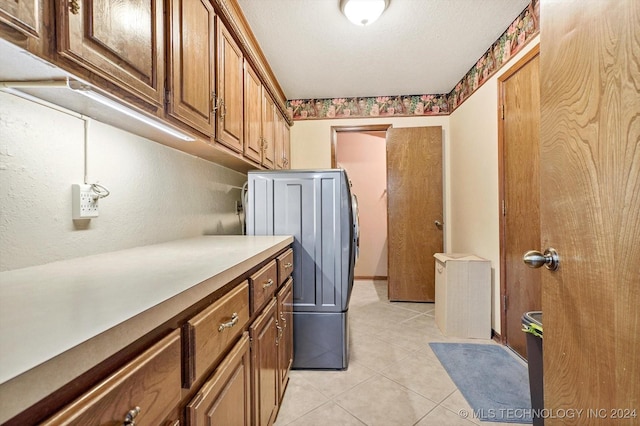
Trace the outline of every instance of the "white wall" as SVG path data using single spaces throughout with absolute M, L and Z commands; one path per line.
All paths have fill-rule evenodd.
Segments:
M 449 203 L 450 181 L 447 163 L 448 163 L 450 139 L 449 116 L 428 116 L 424 117 L 380 117 L 368 119 L 357 118 L 351 119 L 317 120 L 296 121 L 291 128 L 291 167 L 297 169 L 331 168 L 331 126 L 361 126 L 379 124 L 390 124 L 394 127 L 400 127 L 441 126 L 443 130 L 443 153 L 444 211 L 445 228 L 444 233 L 444 248 L 446 252 L 450 246 L 450 240 L 448 226 L 450 208 Z
M 492 287 L 492 327 L 500 334 L 500 275 L 499 206 L 498 168 L 498 88 L 497 79 L 539 42 L 539 35 L 504 66 L 450 115 L 450 123 L 451 137 L 449 162 L 450 180 L 450 212 L 449 225 L 452 252 L 469 253 L 491 260 L 493 272 Z
M 71 183 L 83 183 L 84 165 L 83 120 L 22 99 L 0 92 L 0 271 L 41 264 L 48 262 L 206 234 L 239 234 L 241 230 L 234 202 L 240 199 L 239 189 L 246 180 L 245 175 L 95 121 L 91 121 L 88 142 L 88 173 L 90 182 L 99 182 L 111 190 L 111 195 L 99 201 L 100 217 L 87 221 L 73 221 L 71 217 Z

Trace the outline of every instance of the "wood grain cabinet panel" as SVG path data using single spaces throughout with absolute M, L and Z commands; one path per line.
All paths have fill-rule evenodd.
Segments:
M 244 67 L 244 156 L 258 164 L 262 164 L 262 84 L 258 76 L 249 63 L 245 59 Z
M 293 249 L 289 249 L 283 253 L 276 258 L 277 263 L 278 267 L 278 282 L 281 286 L 293 272 Z
M 263 152 L 262 157 L 262 165 L 269 169 L 275 169 L 275 164 L 276 147 L 275 140 L 275 124 L 276 108 L 274 102 L 268 93 L 263 88 L 262 115 L 262 148 Z
M 181 399 L 181 344 L 179 330 L 176 330 L 109 377 L 52 418 L 42 424 L 46 426 L 66 425 L 90 426 L 95 425 L 124 424 L 128 414 L 138 426 L 154 426 L 170 423 L 167 419 Z
M 216 129 L 216 141 L 240 153 L 243 153 L 244 143 L 243 106 L 243 54 L 231 34 L 218 17 L 217 26 L 218 49 L 217 54 L 217 86 L 218 106 L 217 111 L 218 123 Z
M 221 425 L 250 426 L 251 421 L 250 354 L 249 335 L 245 332 L 241 339 L 219 365 L 209 380 L 202 386 L 197 394 L 186 407 L 186 414 L 187 424 L 191 426 Z
M 43 18 L 43 0 L 10 0 L 10 1 L 0 1 L 0 37 L 5 39 L 35 54 L 41 55 L 46 36 L 43 33 L 45 24 Z
M 274 259 L 261 269 L 249 278 L 250 288 L 251 312 L 252 314 L 260 310 L 260 309 L 269 299 L 273 297 L 278 286 L 278 273 L 276 260 Z
M 274 423 L 278 408 L 279 400 L 278 385 L 279 381 L 278 366 L 278 355 L 275 347 L 278 336 L 276 300 L 273 298 L 259 317 L 254 322 L 249 329 L 252 345 L 252 358 L 251 372 L 252 376 L 253 418 L 252 424 L 256 426 L 268 426 Z
M 248 283 L 246 280 L 186 323 L 184 335 L 185 345 L 187 349 L 186 360 L 187 365 L 185 381 L 185 387 L 189 388 L 194 381 L 198 380 L 223 353 L 228 346 L 238 337 L 249 321 L 249 296 Z
M 61 56 L 79 65 L 75 70 L 84 77 L 90 78 L 93 73 L 151 104 L 159 108 L 164 106 L 165 59 L 164 38 L 165 37 L 163 0 L 75 0 L 70 2 L 60 1 L 62 7 L 58 9 L 57 36 L 58 52 Z
M 278 338 L 277 342 L 278 362 L 278 386 L 279 390 L 278 394 L 281 402 L 289 379 L 289 374 L 293 361 L 293 281 L 290 277 L 287 282 L 278 293 L 277 298 L 277 320 Z
M 169 69 L 169 101 L 167 107 L 167 113 L 172 117 L 210 137 L 215 135 L 215 49 L 215 13 L 210 2 L 206 0 L 169 0 L 169 24 L 170 28 Z

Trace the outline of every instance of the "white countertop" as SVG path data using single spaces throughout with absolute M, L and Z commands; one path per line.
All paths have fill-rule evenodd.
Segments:
M 0 273 L 0 423 L 18 413 L 12 404 L 18 404 L 25 408 L 120 350 L 245 272 L 258 263 L 272 256 L 293 241 L 291 236 L 205 236 L 62 261 Z

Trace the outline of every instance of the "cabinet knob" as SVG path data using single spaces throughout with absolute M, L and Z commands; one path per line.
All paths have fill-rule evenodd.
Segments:
M 79 12 L 80 8 L 79 1 L 77 0 L 70 0 L 69 3 L 69 10 L 72 14 L 77 15 Z
M 263 288 L 267 288 L 270 287 L 274 284 L 274 280 L 270 278 L 271 279 L 267 279 L 269 280 L 263 284 Z
M 135 426 L 136 424 L 135 419 L 142 409 L 138 406 L 137 406 L 127 412 L 123 425 L 124 426 Z
M 238 313 L 233 312 L 235 313 L 232 314 L 231 320 L 227 322 L 220 324 L 218 328 L 218 332 L 222 332 L 224 330 L 228 328 L 232 328 L 234 326 L 238 323 L 239 319 Z

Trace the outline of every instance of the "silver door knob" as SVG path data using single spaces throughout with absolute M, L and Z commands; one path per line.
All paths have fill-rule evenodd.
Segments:
M 547 248 L 544 253 L 534 250 L 529 251 L 524 254 L 523 259 L 524 263 L 533 268 L 539 268 L 544 265 L 548 269 L 554 271 L 558 269 L 560 260 L 557 251 L 553 248 Z
M 443 223 L 438 220 L 435 220 L 434 223 L 437 228 L 442 229 L 443 225 Z

